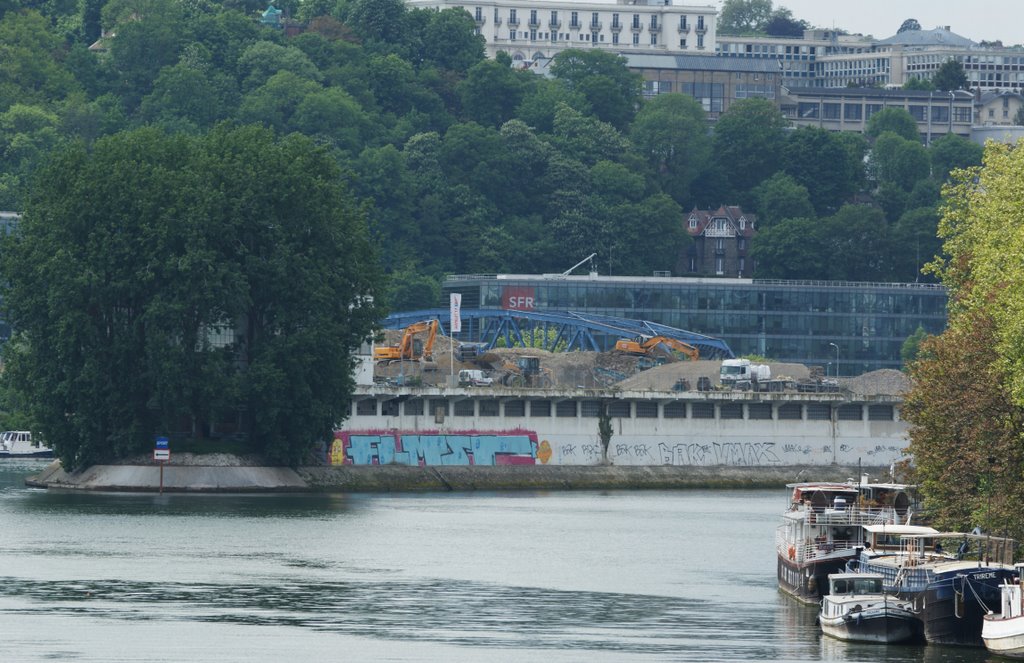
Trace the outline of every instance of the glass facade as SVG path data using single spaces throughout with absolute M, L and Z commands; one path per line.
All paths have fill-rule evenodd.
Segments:
M 838 347 L 838 374 L 848 376 L 882 368 L 899 368 L 901 344 L 920 326 L 930 334 L 942 333 L 946 323 L 946 290 L 935 284 L 874 283 L 690 278 L 493 275 L 449 276 L 443 286 L 445 302 L 449 292 L 461 292 L 464 308 L 485 308 L 539 311 L 574 311 L 647 320 L 724 339 L 737 355 L 756 354 L 778 361 L 819 365 L 835 376 Z

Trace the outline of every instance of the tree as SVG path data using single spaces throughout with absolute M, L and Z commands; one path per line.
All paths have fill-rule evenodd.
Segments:
M 629 71 L 625 57 L 601 50 L 568 49 L 556 54 L 550 69 L 553 76 L 567 85 L 569 89 L 581 93 L 587 100 L 594 114 L 601 120 L 609 123 L 621 130 L 628 126 L 641 100 L 641 75 Z
M 764 26 L 764 32 L 770 36 L 799 38 L 803 37 L 803 33 L 811 27 L 805 20 L 798 20 L 794 18 L 791 11 L 784 7 L 780 7 L 773 11 L 769 20 Z
M 733 191 L 737 193 L 748 191 L 780 169 L 783 148 L 786 141 L 786 129 L 789 123 L 774 104 L 764 99 L 743 99 L 733 104 L 715 123 L 713 138 L 715 159 L 728 166 L 727 174 Z
M 532 81 L 523 77 L 524 72 L 517 71 L 505 63 L 489 59 L 478 62 L 470 68 L 465 79 L 458 84 L 456 89 L 459 95 L 465 114 L 471 119 L 481 124 L 497 127 L 515 117 L 515 112 Z M 527 77 L 533 75 L 526 72 Z
M 934 83 L 930 80 L 916 77 L 911 77 L 903 86 L 903 90 L 916 91 L 934 91 L 936 88 Z
M 69 469 L 145 451 L 155 435 L 180 429 L 180 421 L 193 421 L 198 438 L 215 422 L 234 421 L 270 462 L 296 463 L 342 419 L 353 386 L 351 353 L 368 336 L 382 313 L 367 298 L 380 295 L 380 275 L 364 224 L 341 185 L 338 165 L 307 138 L 295 135 L 278 140 L 265 128 L 220 126 L 202 137 L 170 136 L 149 128 L 102 138 L 88 151 L 80 144 L 59 152 L 38 179 L 17 233 L 4 240 L 0 257 L 5 306 L 19 342 L 5 346 L 5 362 L 14 385 L 32 406 L 32 418 Z
M 892 261 L 890 255 L 894 247 L 889 236 L 889 230 L 882 211 L 868 205 L 844 205 L 835 215 L 820 220 L 821 230 L 825 237 L 825 249 L 828 267 L 828 279 L 851 281 L 891 281 Z
M 890 234 L 892 245 L 899 248 L 893 252 L 892 263 L 893 276 L 897 282 L 912 282 L 933 280 L 933 278 L 922 277 L 922 270 L 926 264 L 935 260 L 942 250 L 941 242 L 937 236 L 939 214 L 935 207 L 910 207 L 892 226 Z
M 834 134 L 816 127 L 802 127 L 790 134 L 783 152 L 784 171 L 809 191 L 816 213 L 821 216 L 836 209 L 854 192 L 860 173 L 861 164 L 852 162 L 850 152 L 843 141 Z
M 823 226 L 814 219 L 788 219 L 759 232 L 752 241 L 751 256 L 756 263 L 755 277 L 760 278 L 799 279 L 829 279 L 828 265 L 830 257 L 827 251 L 827 243 Z
M 919 325 L 913 334 L 907 338 L 901 346 L 900 355 L 902 361 L 905 367 L 918 358 L 920 351 L 920 347 L 922 342 L 929 337 L 922 326 Z
M 737 35 L 763 32 L 766 26 L 772 17 L 772 0 L 725 0 L 722 5 L 717 27 L 719 33 Z
M 982 165 L 983 147 L 970 140 L 954 134 L 948 134 L 932 142 L 928 150 L 931 161 L 933 178 L 944 182 L 955 169 L 969 168 Z
M 645 103 L 637 115 L 630 136 L 638 151 L 647 159 L 664 191 L 681 204 L 688 202 L 691 184 L 704 168 L 712 153 L 711 142 L 705 127 L 705 114 L 699 103 L 690 96 L 679 94 L 662 94 Z
M 897 32 L 899 34 L 909 31 L 920 31 L 921 27 L 920 23 L 914 18 L 907 18 L 901 25 Z
M 807 188 L 799 184 L 789 175 L 779 172 L 760 183 L 751 193 L 754 203 L 754 210 L 757 214 L 759 230 L 764 230 L 785 220 L 798 218 L 813 219 L 815 214 Z
M 909 192 L 917 182 L 930 176 L 931 166 L 928 152 L 918 140 L 907 140 L 892 132 L 885 132 L 876 139 L 871 152 L 870 167 L 875 179 L 880 185 L 889 183 L 899 187 L 905 192 Z
M 921 341 L 918 359 L 908 365 L 913 387 L 906 396 L 901 414 L 910 423 L 908 452 L 913 455 L 915 470 L 912 478 L 920 487 L 926 508 L 934 519 L 936 528 L 954 531 L 969 531 L 975 526 L 1019 539 L 1024 533 L 1024 519 L 1017 506 L 1024 497 L 1024 485 L 1019 479 L 1020 468 L 1024 463 L 1020 434 L 1024 421 L 1024 410 L 1010 397 L 1005 385 L 1004 363 L 997 349 L 999 343 L 997 325 L 990 314 L 981 308 L 960 314 L 942 335 Z
M 909 112 L 901 108 L 885 108 L 870 117 L 864 135 L 873 140 L 886 131 L 890 131 L 907 140 L 920 140 L 917 124 Z
M 932 82 L 937 90 L 946 91 L 951 91 L 965 89 L 968 87 L 967 76 L 962 64 L 954 58 L 950 58 L 942 64 L 932 78 Z

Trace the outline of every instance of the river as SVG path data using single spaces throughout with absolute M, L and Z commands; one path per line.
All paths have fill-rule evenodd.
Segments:
M 773 532 L 788 496 L 784 491 L 575 492 L 358 495 L 185 495 L 57 493 L 23 487 L 22 477 L 44 467 L 40 462 L 0 460 L 0 661 L 276 662 L 281 661 L 866 661 L 986 661 L 984 650 L 850 645 L 821 637 L 814 623 L 815 610 L 795 603 L 776 590 Z

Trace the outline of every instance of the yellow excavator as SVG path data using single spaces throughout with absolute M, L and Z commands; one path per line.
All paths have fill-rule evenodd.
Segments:
M 398 345 L 392 346 L 385 345 L 374 348 L 373 355 L 374 360 L 385 363 L 403 360 L 423 360 L 429 362 L 433 360 L 432 352 L 439 325 L 437 319 L 415 323 L 405 328 L 402 338 Z M 425 342 L 417 338 L 417 335 L 425 332 L 429 333 Z
M 652 357 L 656 355 L 663 345 L 672 351 L 680 353 L 692 361 L 699 359 L 699 352 L 697 348 L 689 344 L 669 337 L 661 336 L 646 337 L 640 336 L 633 339 L 621 339 L 616 342 L 615 350 L 627 354 Z

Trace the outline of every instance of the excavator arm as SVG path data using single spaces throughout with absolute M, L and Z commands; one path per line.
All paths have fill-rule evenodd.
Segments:
M 615 349 L 621 352 L 638 355 L 651 355 L 663 344 L 673 350 L 682 354 L 692 361 L 699 359 L 699 352 L 697 348 L 684 342 L 664 336 L 656 336 L 648 338 L 640 337 L 632 340 L 622 339 L 616 342 Z

